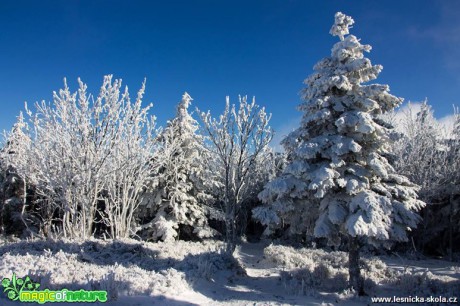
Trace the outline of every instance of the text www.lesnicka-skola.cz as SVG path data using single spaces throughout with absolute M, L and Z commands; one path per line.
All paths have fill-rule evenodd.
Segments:
M 391 297 L 371 297 L 372 303 L 457 303 L 459 298 L 455 297 L 433 296 L 425 296 L 427 297 L 419 296 L 395 296 Z

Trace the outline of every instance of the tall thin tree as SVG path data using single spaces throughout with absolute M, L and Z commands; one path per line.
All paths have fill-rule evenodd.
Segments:
M 221 170 L 220 180 L 223 192 L 221 209 L 224 215 L 226 234 L 226 252 L 232 254 L 235 249 L 237 236 L 236 218 L 243 202 L 251 192 L 250 171 L 257 171 L 256 167 L 257 161 L 264 153 L 273 136 L 273 132 L 269 125 L 270 116 L 266 113 L 264 108 L 257 105 L 254 98 L 251 103 L 247 102 L 247 97 L 240 97 L 238 108 L 231 104 L 227 96 L 224 112 L 217 118 L 212 118 L 210 112 L 202 112 L 201 117 L 205 134 L 209 143 L 210 154 L 215 160 Z

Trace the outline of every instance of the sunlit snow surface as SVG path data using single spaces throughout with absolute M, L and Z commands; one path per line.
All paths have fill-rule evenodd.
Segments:
M 238 268 L 220 252 L 223 243 L 217 241 L 193 242 L 149 243 L 126 239 L 112 242 L 100 240 L 78 241 L 3 241 L 0 245 L 0 277 L 10 277 L 14 271 L 20 278 L 28 275 L 44 289 L 64 289 L 107 290 L 110 299 L 107 305 L 301 305 L 367 305 L 371 297 L 357 297 L 346 290 L 347 272 L 347 254 L 342 252 L 328 252 L 321 250 L 274 245 L 267 242 L 245 243 L 238 247 L 235 256 L 242 267 Z M 433 259 L 419 261 L 409 260 L 398 257 L 378 258 L 364 256 L 362 272 L 366 279 L 366 289 L 370 296 L 405 296 L 418 294 L 451 296 L 460 291 L 460 268 L 458 264 Z M 0 293 L 0 305 L 21 305 L 7 300 L 5 295 Z M 69 303 L 69 305 L 90 305 L 86 303 Z

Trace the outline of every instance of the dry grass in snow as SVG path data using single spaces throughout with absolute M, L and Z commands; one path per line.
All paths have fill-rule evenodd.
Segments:
M 35 282 L 39 282 L 42 288 L 54 289 L 58 290 L 64 288 L 71 290 L 81 289 L 90 290 L 107 290 L 111 301 L 117 300 L 119 296 L 146 296 L 175 295 L 179 292 L 184 292 L 191 289 L 190 284 L 195 279 L 210 279 L 217 270 L 227 269 L 227 264 L 219 251 L 220 242 L 197 243 L 178 241 L 174 244 L 158 243 L 146 243 L 127 239 L 118 241 L 105 241 L 97 240 L 81 241 L 51 240 L 47 241 L 37 240 L 4 244 L 0 246 L 1 261 L 0 266 L 0 275 L 4 277 L 11 276 L 14 271 L 19 277 L 30 276 Z
M 280 274 L 285 289 L 298 294 L 309 294 L 321 291 L 337 293 L 339 299 L 350 295 L 347 290 L 348 272 L 348 254 L 344 252 L 329 252 L 319 249 L 302 248 L 298 249 L 291 247 L 279 245 L 270 245 L 264 249 L 265 260 L 271 262 L 283 270 Z M 458 296 L 460 291 L 460 270 L 457 265 L 442 261 L 437 261 L 434 269 L 445 269 L 444 273 L 434 274 L 427 269 L 411 267 L 401 265 L 392 267 L 386 264 L 384 260 L 395 261 L 387 258 L 381 259 L 373 257 L 363 257 L 361 261 L 361 270 L 365 283 L 365 291 L 371 296 L 388 296 L 392 291 L 395 295 L 444 296 Z M 419 266 L 425 263 L 422 261 L 414 264 Z M 453 272 L 448 274 L 449 269 Z

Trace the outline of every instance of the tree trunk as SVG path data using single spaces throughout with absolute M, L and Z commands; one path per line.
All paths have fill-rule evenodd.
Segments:
M 225 219 L 226 229 L 226 252 L 228 255 L 232 255 L 235 250 L 236 246 L 236 235 L 235 216 L 234 212 L 235 214 L 233 203 L 229 203 L 229 207 L 227 208 L 226 221 Z
M 235 241 L 233 240 L 234 232 L 234 228 L 232 224 L 233 223 L 231 220 L 230 222 L 226 222 L 227 224 L 227 231 L 226 248 L 226 252 L 228 255 L 232 255 L 236 247 Z
M 360 258 L 359 251 L 360 248 L 359 243 L 359 238 L 355 237 L 349 236 L 349 267 L 348 265 L 349 273 L 349 286 L 355 290 L 359 296 L 364 295 L 364 291 L 363 280 L 360 273 L 360 269 L 359 262 Z
M 227 161 L 225 168 L 225 209 L 225 215 L 226 237 L 225 236 L 226 244 L 226 252 L 228 255 L 232 255 L 235 248 L 235 242 L 233 238 L 234 236 L 234 201 L 231 195 L 230 178 L 230 169 L 229 164 Z

